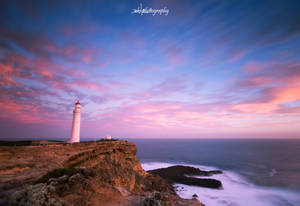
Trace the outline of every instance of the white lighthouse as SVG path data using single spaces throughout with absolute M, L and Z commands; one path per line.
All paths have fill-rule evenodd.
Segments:
M 75 105 L 75 108 L 73 112 L 73 116 L 72 127 L 71 136 L 68 142 L 71 143 L 80 142 L 80 124 L 81 110 L 81 106 L 79 101 L 77 101 Z

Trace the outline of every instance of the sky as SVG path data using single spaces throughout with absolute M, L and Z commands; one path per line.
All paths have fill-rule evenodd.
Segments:
M 300 1 L 255 0 L 199 0 L 193 1 L 169 0 L 88 1 L 21 1 L 5 0 L 0 2 L 0 139 L 58 139 L 65 140 L 70 137 L 74 104 L 78 99 L 82 106 L 81 139 L 98 139 L 110 135 L 114 138 L 300 138 Z M 138 9 L 166 9 L 169 13 L 133 13 Z

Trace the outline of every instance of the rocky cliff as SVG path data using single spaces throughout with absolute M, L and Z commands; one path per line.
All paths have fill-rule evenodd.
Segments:
M 195 199 L 181 199 L 173 190 L 172 186 L 160 177 L 146 172 L 142 168 L 136 155 L 137 151 L 135 144 L 122 141 L 100 141 L 100 142 L 69 144 L 60 144 L 36 146 L 8 147 L 2 147 L 0 154 L 1 160 L 0 180 L 2 202 L 8 201 L 8 196 L 11 196 L 10 201 L 10 205 L 108 205 L 120 205 L 124 206 L 128 205 L 167 205 L 198 206 L 203 205 Z

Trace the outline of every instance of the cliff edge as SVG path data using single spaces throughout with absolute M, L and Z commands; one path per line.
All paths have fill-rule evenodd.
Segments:
M 3 204 L 8 201 L 12 205 L 82 205 L 121 206 L 138 205 L 153 206 L 158 205 L 199 206 L 203 205 L 196 199 L 181 199 L 173 190 L 172 185 L 160 177 L 149 173 L 143 170 L 136 155 L 137 151 L 135 144 L 123 141 L 101 141 L 87 143 L 43 145 L 37 146 L 1 147 L 0 158 L 6 157 L 4 162 L 1 162 L 0 179 L 0 194 Z M 7 198 L 11 196 L 10 200 Z

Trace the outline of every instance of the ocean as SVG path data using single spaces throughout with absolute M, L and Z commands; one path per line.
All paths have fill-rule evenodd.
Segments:
M 138 156 L 144 169 L 147 170 L 171 166 L 176 164 L 193 166 L 205 170 L 221 169 L 224 173 L 210 177 L 222 181 L 223 185 L 223 189 L 219 190 L 176 184 L 177 192 L 182 198 L 192 198 L 192 194 L 197 194 L 200 201 L 209 206 L 300 206 L 300 140 L 269 139 L 265 140 L 259 139 L 252 140 L 248 139 L 244 140 L 238 139 L 134 139 L 138 149 Z

